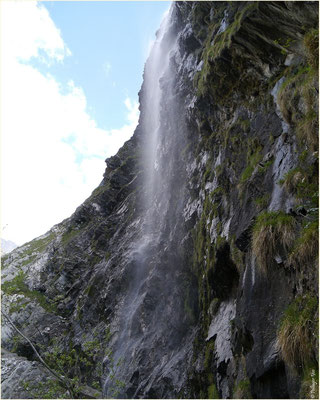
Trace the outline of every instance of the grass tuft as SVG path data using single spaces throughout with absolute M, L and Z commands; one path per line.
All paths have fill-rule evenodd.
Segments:
M 317 29 L 312 29 L 304 35 L 304 45 L 306 49 L 308 63 L 317 71 L 319 67 L 319 30 Z
M 315 353 L 315 335 L 318 325 L 318 302 L 317 298 L 310 295 L 304 296 L 306 297 L 299 296 L 291 303 L 285 312 L 281 322 L 280 328 L 278 332 L 278 343 L 284 360 L 292 369 L 301 369 L 312 363 Z
M 258 216 L 253 228 L 252 247 L 253 252 L 262 271 L 266 272 L 269 265 L 273 263 L 273 260 L 278 250 L 282 248 L 286 251 L 291 248 L 294 242 L 296 234 L 296 222 L 293 216 L 288 215 L 281 211 L 276 212 L 263 212 Z
M 319 231 L 318 220 L 308 224 L 303 230 L 301 234 L 296 241 L 292 252 L 289 257 L 289 264 L 296 268 L 296 269 L 300 266 L 309 266 L 318 258 L 319 240 Z

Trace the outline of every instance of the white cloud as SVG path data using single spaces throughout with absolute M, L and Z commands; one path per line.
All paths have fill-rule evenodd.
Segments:
M 62 61 L 65 55 L 71 55 L 70 51 L 64 43 L 61 37 L 60 31 L 56 28 L 48 13 L 47 9 L 43 6 L 34 1 L 8 1 L 1 4 L 2 13 L 1 18 L 1 29 L 2 33 L 1 48 L 2 52 L 8 57 L 18 58 L 22 60 L 27 60 L 33 57 L 40 57 L 40 50 L 44 51 L 49 59 L 53 60 Z
M 109 62 L 105 62 L 103 65 L 103 69 L 106 77 L 108 77 L 110 74 L 111 68 L 111 64 Z
M 100 129 L 88 113 L 85 92 L 71 80 L 65 88 L 50 75 L 45 76 L 36 69 L 25 62 L 32 57 L 37 57 L 48 63 L 56 61 L 63 62 L 63 58 L 71 54 L 45 8 L 33 2 L 2 2 L 1 25 L 1 82 L 2 113 L 1 122 L 2 144 L 1 148 L 2 178 L 2 224 L 7 226 L 4 232 L 6 238 L 20 244 L 46 232 L 53 225 L 68 217 L 101 181 L 105 166 L 104 159 L 116 153 L 125 140 L 130 139 L 138 119 L 138 105 L 130 99 L 124 99 L 128 111 L 127 120 L 121 129 L 107 131 Z

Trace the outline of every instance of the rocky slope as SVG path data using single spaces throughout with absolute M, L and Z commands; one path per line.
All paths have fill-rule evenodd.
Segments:
M 175 2 L 158 33 L 157 42 L 146 64 L 140 99 L 140 119 L 134 135 L 115 156 L 106 160 L 107 166 L 102 183 L 70 218 L 55 226 L 46 234 L 16 249 L 2 259 L 2 335 L 3 357 L 2 398 L 116 397 L 126 398 L 318 398 L 318 139 L 318 2 Z M 60 381 L 40 364 L 27 338 L 32 342 L 51 369 L 64 378 Z M 24 339 L 13 326 L 24 334 Z

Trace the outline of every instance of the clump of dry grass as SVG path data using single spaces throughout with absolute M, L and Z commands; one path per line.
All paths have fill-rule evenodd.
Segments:
M 308 63 L 317 71 L 319 66 L 319 30 L 317 29 L 312 29 L 306 33 L 304 37 L 304 45 L 306 49 Z
M 297 190 L 298 185 L 300 184 L 305 177 L 305 175 L 300 168 L 296 168 L 291 170 L 286 174 L 285 173 L 284 179 L 280 182 L 286 191 L 291 194 L 295 194 Z
M 306 297 L 299 296 L 291 303 L 285 312 L 281 322 L 280 328 L 278 332 L 278 342 L 281 353 L 284 360 L 291 368 L 298 369 L 306 367 L 309 363 L 313 361 L 313 357 L 315 353 L 315 335 L 318 324 L 318 302 L 316 297 L 310 295 L 304 296 Z
M 252 249 L 260 268 L 265 272 L 268 270 L 268 265 L 272 264 L 275 256 L 279 247 L 287 251 L 291 248 L 295 240 L 297 227 L 297 223 L 293 216 L 288 215 L 281 211 L 276 212 L 263 212 L 258 216 L 253 228 L 252 245 Z
M 289 264 L 296 268 L 299 266 L 309 266 L 318 258 L 319 240 L 319 235 L 318 220 L 308 224 L 302 231 L 301 235 L 297 240 L 288 260 Z
M 277 98 L 280 109 L 283 116 L 286 121 L 290 124 L 295 124 L 299 122 L 299 115 L 297 111 L 300 99 L 302 95 L 302 87 L 308 73 L 308 67 L 304 66 L 300 66 L 299 68 L 291 68 L 289 67 L 285 75 L 285 79 L 282 84 L 279 90 Z
M 318 85 L 318 75 L 314 75 L 313 69 L 310 69 L 306 77 L 303 81 L 300 90 L 305 106 L 305 110 L 304 114 L 302 118 L 297 124 L 297 136 L 301 144 L 308 146 L 312 152 L 313 152 L 318 150 L 319 136 L 318 132 L 319 128 L 318 97 L 317 89 Z
M 317 91 L 318 83 L 318 75 L 310 65 L 302 65 L 298 68 L 294 69 L 289 67 L 286 77 L 279 90 L 278 95 L 278 103 L 282 114 L 285 120 L 290 124 L 296 127 L 297 137 L 301 145 L 309 147 L 312 152 L 317 151 L 318 147 L 318 125 L 319 121 L 318 114 L 318 95 Z

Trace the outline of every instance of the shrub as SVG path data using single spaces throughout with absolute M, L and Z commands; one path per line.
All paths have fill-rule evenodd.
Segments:
M 295 218 L 280 211 L 277 212 L 263 212 L 258 216 L 253 228 L 252 247 L 253 252 L 258 262 L 259 267 L 265 272 L 269 264 L 271 263 L 277 252 L 281 248 L 287 251 L 293 244 L 295 239 L 296 223 Z
M 278 333 L 278 341 L 282 356 L 285 362 L 292 368 L 304 368 L 312 362 L 315 352 L 315 335 L 318 324 L 318 303 L 317 298 L 310 295 L 304 296 L 306 297 L 298 296 L 289 306 L 283 316 Z
M 29 392 L 30 398 L 39 399 L 62 399 L 69 398 L 65 388 L 61 385 L 57 379 L 48 379 L 44 382 L 35 383 L 31 381 L 24 381 L 22 385 L 23 389 L 27 392 Z

